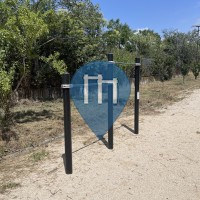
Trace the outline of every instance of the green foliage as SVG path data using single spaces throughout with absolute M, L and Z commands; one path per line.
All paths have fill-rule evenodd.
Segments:
M 9 95 L 12 88 L 12 83 L 14 72 L 14 68 L 12 68 L 8 73 L 3 65 L 3 67 L 2 67 L 1 65 L 0 70 L 0 78 L 1 76 L 0 83 L 0 92 L 2 99 L 5 96 Z
M 151 75 L 152 75 L 156 78 L 163 82 L 164 81 L 171 79 L 174 73 L 174 60 L 173 56 L 172 56 L 168 54 L 164 51 L 165 46 L 163 45 L 157 46 L 152 53 L 152 56 L 150 57 L 154 58 L 151 60 L 153 61 L 151 65 L 151 71 L 152 71 Z
M 155 77 L 156 77 L 161 81 L 163 82 L 165 79 L 165 77 L 167 73 L 165 66 L 165 59 L 163 51 L 161 51 L 158 49 L 153 58 L 154 58 L 152 75 Z
M 11 122 L 10 106 L 12 102 L 11 101 L 11 97 L 13 81 L 14 74 L 15 70 L 14 66 L 9 69 L 8 70 L 8 66 L 5 60 L 6 55 L 5 54 L 5 50 L 2 50 L 1 48 L 0 53 L 0 93 L 0 128 L 2 131 L 8 127 L 10 127 L 9 126 Z
M 117 63 L 117 67 L 118 66 L 126 73 L 128 77 L 132 78 L 134 74 L 134 69 L 133 65 L 134 67 L 135 57 L 135 53 L 127 51 L 124 49 L 113 49 L 112 51 L 114 55 L 114 60 L 115 62 L 119 62 L 121 63 Z M 126 63 L 128 64 L 125 64 Z
M 28 87 L 30 84 L 30 78 L 27 76 L 31 73 L 33 60 L 35 60 L 39 58 L 38 51 L 38 40 L 46 34 L 48 33 L 48 28 L 41 17 L 39 13 L 35 13 L 29 9 L 26 4 L 21 3 L 17 6 L 11 11 L 9 16 L 8 16 L 4 26 L 0 31 L 1 35 L 4 35 L 4 43 L 9 44 L 9 47 L 6 59 L 10 66 L 12 62 L 17 63 L 16 67 L 15 82 L 15 90 L 17 91 L 22 84 L 25 85 L 21 87 Z M 11 57 L 11 62 L 10 60 Z
M 196 78 L 197 77 L 199 72 L 197 64 L 194 64 L 198 53 L 196 50 L 196 43 L 198 39 L 198 37 L 195 32 L 182 33 L 175 30 L 173 31 L 164 31 L 164 38 L 163 43 L 164 47 L 164 51 L 166 55 L 171 57 L 171 63 L 174 63 L 174 65 L 171 69 L 171 74 L 173 74 L 173 70 L 177 74 L 181 74 L 183 77 L 183 83 L 185 79 L 185 76 L 189 73 L 190 69 L 192 70 L 195 77 Z
M 9 84 L 10 76 L 15 76 L 12 80 L 12 89 L 16 91 L 21 89 L 28 90 L 32 87 L 36 88 L 45 87 L 49 85 L 59 87 L 61 80 L 61 75 L 67 69 L 72 75 L 82 64 L 92 61 L 105 59 L 108 52 L 113 52 L 115 61 L 130 63 L 134 62 L 136 56 L 140 56 L 144 60 L 151 60 L 149 68 L 142 67 L 141 73 L 151 75 L 158 77 L 162 81 L 169 80 L 175 74 L 182 74 L 189 70 L 190 65 L 196 79 L 199 74 L 199 66 L 191 63 L 198 63 L 198 57 L 197 44 L 199 37 L 196 31 L 185 33 L 175 31 L 164 31 L 163 38 L 152 30 L 132 30 L 128 24 L 122 22 L 118 19 L 105 20 L 98 5 L 93 4 L 90 0 L 73 0 L 69 1 L 43 0 L 40 1 L 26 0 L 21 1 L 15 0 L 0 1 L 0 49 L 5 50 L 4 66 L 1 71 L 2 79 L 4 83 L 4 90 Z M 131 65 L 119 65 L 130 77 L 132 74 Z M 8 84 L 5 83 L 7 79 Z
M 200 63 L 198 63 L 194 62 L 192 65 L 191 70 L 195 78 L 196 80 L 198 76 L 199 76 L 200 70 Z
M 196 46 L 194 39 L 194 35 L 191 33 L 182 33 L 175 30 L 176 31 L 164 31 L 164 39 L 163 43 L 165 48 L 164 49 L 167 55 L 173 56 L 175 65 L 175 70 L 177 74 L 181 74 L 184 76 L 189 72 L 190 68 L 190 66 L 194 61 L 196 53 L 196 51 L 194 47 Z
M 0 49 L 0 78 L 1 76 L 0 83 L 0 87 L 1 97 L 6 96 L 9 94 L 12 89 L 12 83 L 14 72 L 14 67 L 13 67 L 9 70 L 7 70 L 7 64 L 5 60 L 5 50 Z
M 129 42 L 129 40 L 132 34 L 132 30 L 130 28 L 126 23 L 124 24 L 121 23 L 119 19 L 115 20 L 111 19 L 113 20 L 108 21 L 107 26 L 107 30 L 103 35 L 103 39 L 106 44 L 107 47 L 109 51 L 114 48 L 117 48 L 122 49 L 126 47 L 126 46 Z
M 66 72 L 67 67 L 64 61 L 63 60 L 59 60 L 59 56 L 60 56 L 59 52 L 54 52 L 54 54 L 51 54 L 48 58 L 44 57 L 41 57 L 41 61 L 42 60 L 46 63 L 48 64 L 54 69 L 61 75 L 65 73 L 63 72 Z
M 117 62 L 132 63 L 134 63 L 135 59 L 134 61 L 135 57 L 135 53 L 127 51 L 124 49 L 113 49 L 112 51 L 114 55 L 114 60 Z M 126 66 L 122 64 L 124 67 Z
M 181 66 L 181 73 L 183 77 L 183 84 L 185 81 L 185 76 L 188 75 L 190 68 L 188 65 L 184 64 Z
M 36 45 L 37 39 L 44 35 L 44 34 L 48 32 L 47 26 L 41 18 L 38 13 L 31 12 L 27 7 L 21 6 L 17 9 L 17 13 L 14 15 L 9 17 L 5 25 L 5 29 L 9 31 L 11 39 L 18 47 L 19 51 L 23 56 L 27 56 L 27 57 L 31 56 L 32 52 Z
M 161 43 L 161 39 L 159 35 L 153 31 L 151 30 L 141 30 L 139 31 L 134 33 L 131 38 L 130 43 L 132 44 L 127 48 L 131 48 L 136 50 L 139 55 L 142 55 L 146 57 L 151 57 L 160 45 Z
M 48 153 L 45 149 L 42 149 L 41 151 L 33 153 L 34 154 L 31 154 L 30 158 L 34 161 L 32 162 L 36 162 L 40 161 L 49 155 L 49 151 Z

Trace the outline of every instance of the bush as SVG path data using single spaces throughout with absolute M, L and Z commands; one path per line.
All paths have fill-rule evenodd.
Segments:
M 12 115 L 10 111 L 10 108 L 12 104 L 12 100 L 11 96 L 12 92 L 12 88 L 14 73 L 14 67 L 11 67 L 9 70 L 6 61 L 4 60 L 5 56 L 5 52 L 2 50 L 0 50 L 0 92 L 0 129 L 2 133 L 2 138 L 4 139 L 8 138 L 5 135 L 9 128 L 12 123 Z
M 192 66 L 191 70 L 195 78 L 196 80 L 198 76 L 199 76 L 200 70 L 200 63 L 198 63 L 194 62 Z

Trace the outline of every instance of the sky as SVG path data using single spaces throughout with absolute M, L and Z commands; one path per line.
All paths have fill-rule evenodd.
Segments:
M 193 25 L 200 24 L 200 0 L 136 0 L 90 0 L 95 4 L 99 4 L 100 9 L 103 14 L 105 19 L 109 20 L 111 19 L 115 19 L 119 18 L 122 23 L 127 23 L 131 28 L 135 30 L 148 28 L 162 35 L 162 31 L 166 29 L 170 30 L 176 29 L 182 32 L 192 31 L 195 28 L 192 28 Z

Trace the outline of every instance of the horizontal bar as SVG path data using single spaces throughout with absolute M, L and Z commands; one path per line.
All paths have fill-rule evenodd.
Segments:
M 120 62 L 116 62 L 114 63 L 118 64 L 131 65 L 135 65 L 135 63 L 128 63 Z
M 63 89 L 68 89 L 73 87 L 72 84 L 62 84 L 61 87 Z
M 98 80 L 99 77 L 97 76 L 87 76 L 85 77 L 84 78 L 84 79 L 89 80 Z

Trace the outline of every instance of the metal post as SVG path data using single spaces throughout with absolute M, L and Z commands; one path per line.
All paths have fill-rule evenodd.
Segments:
M 111 127 L 108 130 L 108 147 L 109 149 L 113 149 L 113 86 L 112 84 L 108 84 L 108 127 Z M 111 68 L 109 69 L 108 70 L 108 76 L 109 80 L 113 79 L 113 77 L 112 64 L 109 64 L 112 66 L 107 66 Z M 107 55 L 108 59 L 109 62 L 113 62 L 113 55 L 114 54 L 110 53 Z
M 135 110 L 134 117 L 135 115 L 134 124 L 134 130 L 135 134 L 138 134 L 139 132 L 139 96 L 140 98 L 139 89 L 140 69 L 141 64 L 140 62 L 140 58 L 136 58 L 135 61 Z
M 63 94 L 64 112 L 64 129 L 65 147 L 65 168 L 67 174 L 72 174 L 72 147 L 71 130 L 71 116 L 70 99 L 70 74 L 66 72 L 62 77 L 62 86 L 61 86 L 63 90 Z

